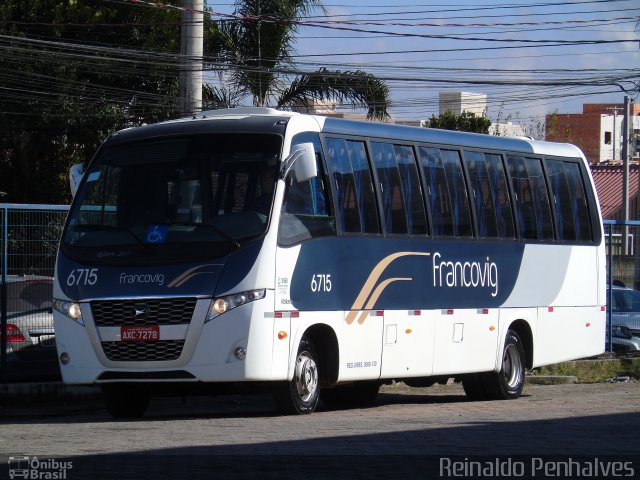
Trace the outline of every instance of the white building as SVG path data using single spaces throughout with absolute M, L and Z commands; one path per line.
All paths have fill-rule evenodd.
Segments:
M 450 111 L 456 115 L 461 115 L 465 110 L 478 116 L 482 116 L 486 114 L 487 108 L 487 95 L 478 93 L 468 92 L 439 92 L 439 114 L 441 115 L 448 111 Z

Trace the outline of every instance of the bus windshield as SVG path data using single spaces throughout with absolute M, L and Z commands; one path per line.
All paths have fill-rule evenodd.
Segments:
M 261 235 L 266 231 L 278 173 L 278 163 L 282 140 L 280 136 L 267 134 L 208 134 L 174 137 L 107 146 L 100 151 L 88 170 L 71 210 L 62 241 L 65 251 L 75 257 L 106 258 L 125 255 L 129 261 L 136 257 L 161 257 L 174 260 L 197 257 L 223 255 L 247 240 Z M 195 244 L 206 244 L 201 248 L 194 248 Z

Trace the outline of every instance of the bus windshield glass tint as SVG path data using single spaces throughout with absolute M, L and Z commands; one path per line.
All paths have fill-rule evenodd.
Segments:
M 278 171 L 278 162 L 281 149 L 281 138 L 275 135 L 257 134 L 227 134 L 223 135 L 197 135 L 116 145 L 102 149 L 88 171 L 71 211 L 62 244 L 67 247 L 104 247 L 137 246 L 148 250 L 149 245 L 168 254 L 179 248 L 189 252 L 188 244 L 201 243 L 237 245 L 244 240 L 262 235 L 266 229 L 271 210 Z

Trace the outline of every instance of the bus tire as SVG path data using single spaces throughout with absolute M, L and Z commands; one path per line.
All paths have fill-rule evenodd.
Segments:
M 330 408 L 339 408 L 362 407 L 374 405 L 377 398 L 380 386 L 379 381 L 359 381 L 349 385 L 335 387 L 321 390 L 320 397 L 324 404 Z
M 293 379 L 287 382 L 276 383 L 274 390 L 274 397 L 279 410 L 284 414 L 288 415 L 303 414 L 309 414 L 316 410 L 320 395 L 318 364 L 318 357 L 313 343 L 309 337 L 305 335 L 301 339 L 296 358 Z
M 480 401 L 487 400 L 488 396 L 485 390 L 484 385 L 484 374 L 473 373 L 471 374 L 467 374 L 462 377 L 462 383 L 464 391 L 467 397 L 471 401 Z
M 484 374 L 484 387 L 490 399 L 501 400 L 517 399 L 521 394 L 525 381 L 525 369 L 526 361 L 524 349 L 519 335 L 514 330 L 509 330 L 507 333 L 503 350 L 501 367 L 499 372 L 490 372 Z
M 101 386 L 107 412 L 116 419 L 130 419 L 143 417 L 148 407 L 150 399 L 150 395 L 143 387 L 129 384 L 105 384 Z

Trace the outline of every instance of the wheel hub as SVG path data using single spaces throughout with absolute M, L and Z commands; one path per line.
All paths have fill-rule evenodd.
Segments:
M 517 347 L 514 345 L 508 345 L 504 352 L 502 368 L 502 372 L 507 384 L 511 388 L 515 388 L 522 382 L 522 362 Z
M 296 383 L 298 394 L 303 401 L 308 401 L 315 393 L 317 389 L 318 383 L 317 365 L 313 359 L 305 353 L 303 353 L 298 356 L 296 364 Z

